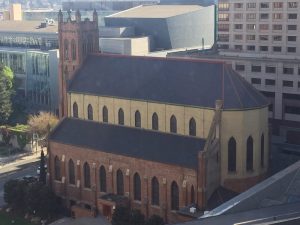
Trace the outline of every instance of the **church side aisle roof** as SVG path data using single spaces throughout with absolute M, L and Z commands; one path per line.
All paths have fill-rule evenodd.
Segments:
M 175 165 L 195 169 L 197 168 L 198 159 L 197 157 L 199 151 L 203 150 L 205 143 L 204 139 L 154 131 L 144 129 L 101 123 L 93 121 L 83 120 L 72 118 L 65 118 L 52 133 L 50 137 L 50 141 L 61 143 L 104 152 L 114 154 L 162 163 Z
M 86 59 L 82 66 L 77 72 L 69 87 L 69 92 L 80 93 L 102 96 L 108 96 L 120 98 L 142 100 L 153 102 L 158 102 L 182 105 L 187 105 L 208 108 L 215 108 L 215 101 L 221 99 L 224 101 L 224 110 L 235 110 L 259 108 L 267 106 L 268 102 L 265 97 L 261 94 L 229 66 L 223 62 L 219 62 L 172 58 L 162 58 L 112 55 L 92 54 Z

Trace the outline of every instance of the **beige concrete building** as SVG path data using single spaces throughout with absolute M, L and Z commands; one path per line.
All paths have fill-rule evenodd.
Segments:
M 288 121 L 295 122 L 300 122 L 300 29 L 299 25 L 300 19 L 300 5 L 299 1 L 287 0 L 267 0 L 263 1 L 255 0 L 220 0 L 218 4 L 218 39 L 219 55 L 215 58 L 227 60 L 232 64 L 233 68 L 237 71 L 266 96 L 270 101 L 269 113 L 270 117 L 283 124 Z M 289 125 L 294 125 L 290 122 Z

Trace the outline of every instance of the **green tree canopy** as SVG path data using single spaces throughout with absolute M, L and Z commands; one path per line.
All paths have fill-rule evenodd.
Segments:
M 8 67 L 1 65 L 0 66 L 0 125 L 3 124 L 7 123 L 8 120 L 12 112 L 12 97 L 14 92 L 13 87 L 13 72 Z

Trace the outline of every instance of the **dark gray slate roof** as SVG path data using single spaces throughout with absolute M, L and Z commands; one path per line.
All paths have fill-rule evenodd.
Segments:
M 165 133 L 137 128 L 115 125 L 102 123 L 91 121 L 72 118 L 65 118 L 58 126 L 50 136 L 50 141 L 91 149 L 99 151 L 136 158 L 163 163 L 176 165 L 196 169 L 197 165 L 197 156 L 199 151 L 203 150 L 205 144 L 205 140 L 200 138 L 190 137 L 173 134 Z
M 229 66 L 222 62 L 211 62 L 200 60 L 145 57 L 139 57 L 95 54 L 88 57 L 82 66 L 77 72 L 69 87 L 70 92 L 91 94 L 101 96 L 112 96 L 120 98 L 142 100 L 192 106 L 214 108 L 216 100 L 224 99 L 224 110 L 235 109 L 233 110 L 258 108 L 263 107 L 268 104 L 267 100 L 253 87 Z

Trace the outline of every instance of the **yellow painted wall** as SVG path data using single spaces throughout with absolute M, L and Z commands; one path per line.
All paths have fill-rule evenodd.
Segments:
M 266 107 L 262 109 L 258 109 L 239 111 L 223 111 L 221 123 L 221 177 L 222 181 L 227 178 L 245 178 L 259 175 L 265 172 L 268 165 L 268 150 L 269 146 L 268 125 L 268 109 Z M 214 114 L 214 110 L 185 106 L 174 105 L 161 103 L 157 103 L 108 97 L 84 95 L 71 93 L 70 96 L 71 102 L 69 109 L 70 117 L 73 113 L 72 106 L 75 101 L 78 105 L 78 110 L 79 118 L 83 119 L 87 119 L 87 108 L 90 103 L 93 107 L 94 113 L 93 113 L 95 121 L 103 122 L 102 109 L 105 105 L 108 109 L 108 117 L 109 123 L 118 124 L 118 112 L 121 107 L 124 112 L 124 121 L 126 126 L 135 126 L 135 113 L 138 109 L 141 115 L 141 127 L 147 129 L 152 129 L 152 116 L 155 111 L 159 119 L 159 130 L 163 132 L 170 132 L 170 117 L 175 114 L 177 121 L 177 134 L 189 135 L 189 122 L 192 117 L 196 120 L 196 136 L 202 138 L 206 138 L 208 134 Z M 228 142 L 231 137 L 235 138 L 237 145 L 237 173 L 228 173 L 227 168 L 227 160 Z M 247 138 L 251 135 L 254 141 L 254 168 L 253 172 L 246 172 L 246 146 Z M 265 143 L 265 166 L 261 169 L 260 162 L 260 140 L 262 132 L 264 133 Z

